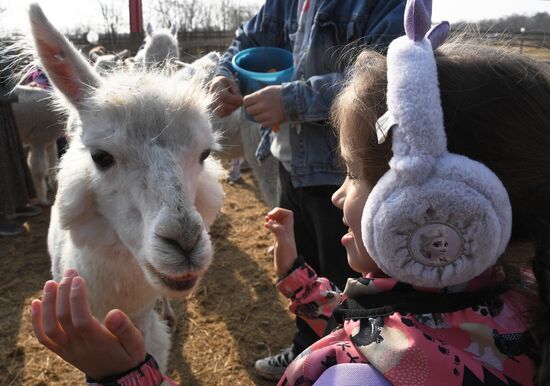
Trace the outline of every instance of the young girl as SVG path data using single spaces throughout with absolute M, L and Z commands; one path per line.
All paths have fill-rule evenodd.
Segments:
M 404 61 L 402 70 L 394 73 L 384 57 L 367 50 L 360 55 L 333 110 L 334 124 L 339 128 L 341 153 L 348 170 L 347 179 L 333 197 L 333 203 L 344 210 L 344 222 L 350 231 L 341 240 L 347 251 L 349 265 L 364 277 L 349 280 L 343 292 L 313 271 L 295 251 L 292 213 L 277 207 L 266 216 L 266 227 L 276 235 L 275 264 L 279 290 L 292 300 L 290 309 L 307 322 L 323 338 L 304 351 L 288 368 L 279 385 L 346 384 L 341 374 L 362 377 L 353 384 L 435 385 L 510 385 L 549 384 L 548 348 L 550 257 L 548 242 L 550 234 L 550 103 L 550 79 L 545 70 L 531 60 L 486 47 L 448 43 L 434 52 L 441 103 L 448 150 L 481 162 L 496 174 L 509 197 L 501 198 L 497 183 L 482 191 L 482 203 L 469 211 L 475 214 L 485 208 L 484 199 L 498 198 L 493 215 L 483 219 L 484 227 L 462 234 L 451 217 L 443 225 L 448 244 L 445 262 L 405 261 L 393 266 L 394 260 L 370 252 L 380 246 L 369 244 L 373 226 L 367 226 L 373 212 L 373 200 L 388 180 L 388 161 L 394 171 L 414 164 L 413 172 L 424 170 L 424 164 L 395 162 L 392 156 L 411 149 L 396 142 L 399 126 L 392 126 L 394 147 L 389 138 L 378 145 L 376 123 L 386 110 L 386 93 L 390 110 L 394 107 L 392 83 L 399 74 L 405 74 L 419 63 Z M 85 281 L 70 270 L 59 284 L 50 281 L 45 285 L 43 298 L 32 302 L 32 324 L 41 343 L 101 383 L 129 384 L 131 380 L 145 384 L 159 384 L 163 380 L 150 357 L 146 357 L 140 334 L 121 311 L 110 311 L 103 327 L 91 315 L 87 306 Z M 422 205 L 425 185 L 414 185 L 414 179 L 430 178 L 440 172 L 441 167 L 429 174 L 416 173 L 406 181 L 417 187 L 408 197 L 419 205 L 401 205 L 390 197 L 381 203 L 385 217 L 377 223 L 382 228 L 389 220 L 389 207 L 395 204 L 404 215 Z M 404 235 L 406 246 L 396 243 L 395 261 L 405 255 L 420 256 L 420 237 L 444 221 L 432 222 Z M 402 87 L 404 97 L 420 96 L 413 106 L 420 120 L 425 116 L 419 106 L 434 95 L 422 93 L 427 90 Z M 527 270 L 495 262 L 493 255 L 525 266 L 532 259 L 536 283 Z M 477 184 L 458 169 L 452 167 L 450 177 L 465 178 L 460 196 Z M 429 217 L 439 210 L 436 201 L 424 210 Z M 458 200 L 446 204 L 451 210 L 464 204 Z M 438 105 L 430 105 L 428 115 L 439 109 Z M 425 263 L 421 271 L 413 270 L 417 263 Z M 491 235 L 475 239 L 489 228 Z M 512 241 L 506 248 L 511 224 Z M 460 218 L 465 209 L 451 215 Z M 439 189 L 428 193 L 438 198 Z M 474 254 L 464 254 L 479 245 Z M 479 172 L 487 181 L 493 177 Z M 423 153 L 423 163 L 431 160 Z M 383 233 L 376 242 L 385 241 Z
M 549 384 L 547 356 L 548 344 L 548 295 L 549 264 L 548 247 L 550 204 L 549 192 L 550 174 L 550 81 L 546 70 L 524 57 L 517 57 L 495 49 L 463 44 L 447 44 L 436 51 L 437 71 L 449 151 L 465 155 L 486 165 L 499 177 L 508 193 L 513 214 L 512 239 L 504 256 L 525 267 L 531 260 L 538 283 L 538 300 L 534 280 L 527 271 L 503 264 L 494 264 L 465 283 L 450 277 L 435 288 L 414 284 L 425 278 L 399 280 L 390 276 L 367 250 L 365 217 L 370 215 L 367 198 L 377 189 L 390 165 L 395 166 L 388 141 L 378 145 L 376 121 L 384 113 L 387 84 L 386 58 L 371 52 L 363 52 L 357 60 L 346 87 L 336 102 L 333 114 L 335 126 L 339 127 L 341 153 L 348 169 L 347 179 L 333 197 L 333 204 L 342 208 L 349 231 L 341 240 L 348 252 L 348 262 L 353 269 L 364 274 L 360 280 L 349 279 L 343 294 L 324 278 L 320 278 L 296 254 L 293 243 L 291 212 L 277 207 L 266 216 L 266 227 L 276 235 L 275 263 L 279 290 L 291 300 L 290 310 L 309 322 L 321 337 L 335 318 L 338 328 L 308 348 L 289 367 L 278 385 L 341 384 L 348 384 L 346 376 L 359 370 L 356 363 L 363 363 L 361 384 L 428 385 L 508 385 Z M 449 237 L 446 257 L 456 255 L 457 248 Z M 416 247 L 420 250 L 423 233 L 419 234 Z M 535 251 L 524 248 L 528 241 Z M 402 207 L 403 215 L 410 209 Z

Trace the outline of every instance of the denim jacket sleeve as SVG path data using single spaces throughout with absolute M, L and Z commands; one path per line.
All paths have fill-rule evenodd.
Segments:
M 311 122 L 324 120 L 328 118 L 330 108 L 334 99 L 341 89 L 344 82 L 344 72 L 331 72 L 320 75 L 315 74 L 303 80 L 296 80 L 288 83 L 284 83 L 282 88 L 283 106 L 288 121 L 301 122 Z M 405 1 L 401 0 L 392 0 L 380 1 L 370 0 L 371 6 L 368 18 L 365 22 L 357 23 L 354 27 L 360 29 L 358 38 L 362 46 L 366 46 L 381 52 L 385 52 L 390 42 L 404 33 L 403 20 Z M 346 39 L 352 38 L 353 34 L 349 35 L 350 25 L 348 24 Z M 344 39 L 341 43 L 350 43 L 353 41 Z M 337 24 L 327 19 L 326 24 Z

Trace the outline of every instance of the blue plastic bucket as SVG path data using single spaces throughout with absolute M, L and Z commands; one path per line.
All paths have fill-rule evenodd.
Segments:
M 290 80 L 293 72 L 293 59 L 291 51 L 276 47 L 253 47 L 238 52 L 233 58 L 232 65 L 238 76 L 240 89 L 243 95 L 247 95 L 269 85 L 277 85 Z

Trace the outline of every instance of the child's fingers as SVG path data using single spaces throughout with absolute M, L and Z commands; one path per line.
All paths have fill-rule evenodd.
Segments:
M 281 235 L 284 230 L 285 230 L 283 226 L 277 222 L 273 220 L 268 220 L 265 224 L 266 227 L 276 235 L 278 236 Z
M 67 277 L 63 277 L 58 286 L 56 301 L 56 314 L 58 321 L 69 340 L 79 339 L 79 334 L 74 328 L 72 319 L 70 298 L 71 294 L 71 284 L 73 279 L 72 275 Z
M 59 346 L 52 341 L 45 333 L 43 329 L 42 318 L 42 304 L 40 300 L 36 299 L 31 302 L 31 322 L 33 329 L 35 335 L 40 343 L 50 350 L 58 354 L 60 353 Z
M 279 222 L 283 222 L 285 220 L 290 218 L 294 214 L 290 210 L 278 207 L 274 208 L 268 213 L 267 218 L 275 220 Z
M 72 279 L 71 288 L 70 303 L 72 312 L 71 314 L 73 327 L 84 337 L 91 338 L 97 334 L 102 328 L 98 321 L 92 315 L 88 299 L 85 280 L 81 277 L 76 277 Z
M 114 309 L 110 311 L 106 316 L 105 321 L 105 325 L 114 336 L 117 337 L 124 349 L 131 358 L 141 361 L 145 358 L 146 353 L 143 335 L 141 333 L 137 328 L 130 320 L 126 314 L 119 310 Z
M 74 277 L 78 276 L 78 272 L 74 269 L 70 268 L 64 271 L 66 272 L 63 273 L 63 277 Z
M 62 331 L 57 319 L 56 312 L 57 282 L 53 281 L 47 281 L 44 287 L 42 301 L 42 307 L 41 317 L 43 330 L 47 337 L 51 339 L 55 343 L 61 346 L 63 346 L 67 341 L 63 331 Z

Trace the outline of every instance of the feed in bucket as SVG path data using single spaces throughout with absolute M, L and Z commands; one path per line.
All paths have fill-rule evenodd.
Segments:
M 276 47 L 252 47 L 239 52 L 233 57 L 232 65 L 238 77 L 240 90 L 243 95 L 248 95 L 268 85 L 278 85 L 290 81 L 293 73 L 293 59 L 291 51 Z M 273 132 L 278 132 L 278 127 L 272 127 Z M 247 114 L 246 115 L 249 120 L 255 121 L 252 117 Z

